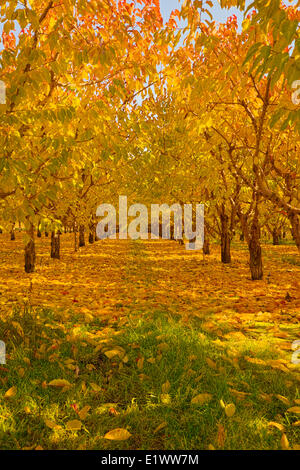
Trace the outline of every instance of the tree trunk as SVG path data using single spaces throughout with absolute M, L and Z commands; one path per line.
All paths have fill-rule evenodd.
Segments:
M 290 221 L 291 225 L 291 230 L 292 236 L 294 240 L 299 252 L 300 252 L 300 218 L 297 214 L 293 213 L 288 213 L 288 217 Z
M 78 250 L 78 239 L 77 232 L 77 228 L 74 228 L 74 251 L 77 252 Z
M 51 233 L 51 255 L 50 253 L 51 258 L 56 259 L 60 259 L 60 234 L 58 231 L 57 233 L 53 231 Z
M 203 246 L 203 254 L 208 255 L 210 254 L 210 247 L 209 240 L 208 236 L 205 236 Z
M 49 233 L 48 235 L 48 232 L 45 232 L 45 237 L 48 237 Z
M 221 229 L 221 261 L 226 264 L 231 263 L 230 242 L 230 238 L 228 224 L 229 219 L 224 210 L 223 210 L 221 214 L 220 213 Z
M 26 273 L 30 273 L 34 272 L 35 268 L 36 253 L 35 253 L 34 232 L 34 227 L 32 223 L 27 233 L 29 235 L 30 239 L 26 245 L 25 246 L 25 271 Z
M 95 225 L 94 228 L 94 241 L 96 242 L 100 240 L 98 239 L 96 229 L 97 225 Z
M 10 240 L 12 240 L 12 241 L 16 239 L 15 234 L 14 228 L 13 228 L 10 233 Z
M 262 254 L 260 243 L 259 235 L 258 214 L 256 209 L 251 228 L 251 233 L 249 242 L 250 264 L 251 276 L 252 280 L 261 280 L 263 277 Z
M 81 247 L 85 246 L 84 230 L 84 226 L 82 225 L 80 225 L 79 230 L 79 247 Z
M 40 229 L 40 223 L 39 221 L 37 228 L 37 237 L 40 238 L 41 238 L 42 235 Z
M 273 245 L 279 245 L 279 234 L 277 229 L 275 227 L 272 232 L 273 241 Z
M 241 233 L 240 236 L 240 241 L 244 241 L 244 237 L 245 238 L 243 233 Z
M 92 244 L 94 243 L 94 235 L 92 231 L 90 231 L 89 234 L 89 243 Z

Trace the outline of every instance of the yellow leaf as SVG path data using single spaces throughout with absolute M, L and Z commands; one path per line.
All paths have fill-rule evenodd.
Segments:
M 101 388 L 98 384 L 94 383 L 90 383 L 91 388 L 96 392 L 102 391 L 101 390 Z
M 156 361 L 156 359 L 152 357 L 152 358 L 147 359 L 147 363 L 148 362 L 152 364 L 154 364 Z
M 17 388 L 18 387 L 14 386 L 10 388 L 9 388 L 6 392 L 4 396 L 6 398 L 10 398 L 15 396 L 17 392 Z
M 277 428 L 279 431 L 283 432 L 284 430 L 284 426 L 282 424 L 275 422 L 270 422 L 269 421 L 268 426 Z
M 294 406 L 296 407 L 292 407 L 287 410 L 287 412 L 291 412 L 296 414 L 300 414 L 300 406 Z
M 171 402 L 171 398 L 169 394 L 161 394 L 160 396 L 162 403 L 167 404 L 169 404 Z
M 78 413 L 79 416 L 81 420 L 84 420 L 86 418 L 87 414 L 91 408 L 91 407 L 87 405 L 88 406 L 83 407 Z
M 115 440 L 119 441 L 126 440 L 130 437 L 131 437 L 131 433 L 130 433 L 125 429 L 121 428 L 117 428 L 107 432 L 104 436 L 104 438 L 110 440 Z
M 119 356 L 120 355 L 120 351 L 117 349 L 113 349 L 108 351 L 107 351 L 103 354 L 105 354 L 107 358 L 111 359 L 116 356 Z
M 143 367 L 144 363 L 144 358 L 140 358 L 137 362 L 137 366 L 140 371 Z
M 285 397 L 281 395 L 278 395 L 277 393 L 276 397 L 282 402 L 287 405 L 290 405 L 290 401 Z
M 51 381 L 47 384 L 50 386 L 57 387 L 69 387 L 73 385 L 65 379 L 56 379 Z
M 159 425 L 157 426 L 153 432 L 154 432 L 154 434 L 158 432 L 167 426 L 167 422 L 163 421 L 165 422 L 163 422 Z
M 162 391 L 164 394 L 168 393 L 168 392 L 170 389 L 170 382 L 167 380 L 162 386 Z
M 76 420 L 71 420 L 66 423 L 66 429 L 74 431 L 79 430 L 81 429 L 82 425 L 82 423 L 78 420 L 74 419 Z
M 216 363 L 209 358 L 206 358 L 206 361 L 209 367 L 215 369 L 217 369 L 217 367 Z
M 202 393 L 204 394 L 199 394 L 196 396 L 192 398 L 191 403 L 194 404 L 203 404 L 210 401 L 212 399 L 212 395 L 208 393 Z
M 225 406 L 225 413 L 227 417 L 231 417 L 235 414 L 236 408 L 234 404 L 232 403 Z
M 261 365 L 266 365 L 266 362 L 263 360 L 258 358 L 254 358 L 245 356 L 244 359 L 249 362 L 254 364 Z
M 281 446 L 283 450 L 287 450 L 289 447 L 289 442 L 287 438 L 286 434 L 282 434 L 281 441 Z
M 49 427 L 51 429 L 59 429 L 62 427 L 53 421 L 48 419 L 45 419 L 44 421 L 47 427 Z

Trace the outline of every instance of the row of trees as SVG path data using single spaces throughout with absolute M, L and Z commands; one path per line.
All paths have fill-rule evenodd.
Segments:
M 19 221 L 25 228 L 25 270 L 32 273 L 35 262 L 34 234 L 37 228 L 52 232 L 53 255 L 58 254 L 59 232 L 66 226 L 74 229 L 76 250 L 86 230 L 92 240 L 96 223 L 96 207 L 103 202 L 117 203 L 118 194 L 126 194 L 133 202 L 154 203 L 205 203 L 206 252 L 209 237 L 220 239 L 222 263 L 231 262 L 230 243 L 235 233 L 240 232 L 248 244 L 252 279 L 261 279 L 263 275 L 260 240 L 262 227 L 273 233 L 275 240 L 279 230 L 290 231 L 300 252 L 299 159 L 299 108 L 291 101 L 292 85 L 300 68 L 299 13 L 296 7 L 284 8 L 277 2 L 255 1 L 256 12 L 245 17 L 243 31 L 239 33 L 235 16 L 219 27 L 212 21 L 202 21 L 202 16 L 209 11 L 211 2 L 186 1 L 180 12 L 174 11 L 168 23 L 163 25 L 158 0 L 122 1 L 104 0 L 100 2 L 68 0 L 58 2 L 0 2 L 0 15 L 4 25 L 0 78 L 7 84 L 6 104 L 0 105 L 0 134 L 1 144 L 0 173 L 1 223 L 6 230 Z M 188 26 L 183 30 L 177 27 L 177 17 L 182 18 Z M 222 6 L 237 4 L 243 9 L 243 2 L 225 1 Z

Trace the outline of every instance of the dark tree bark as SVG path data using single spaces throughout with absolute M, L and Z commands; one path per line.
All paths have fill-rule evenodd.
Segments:
M 56 259 L 60 259 L 60 233 L 58 232 L 52 231 L 51 234 L 51 252 L 50 254 L 51 258 Z
M 225 212 L 224 207 L 223 208 L 220 214 L 221 230 L 221 261 L 226 264 L 231 263 L 230 242 L 231 242 L 230 238 L 229 229 L 229 218 Z
M 94 240 L 95 242 L 99 241 L 98 236 L 97 238 L 96 226 L 95 224 L 94 231 Z
M 262 280 L 263 276 L 262 253 L 259 236 L 260 230 L 259 232 L 258 215 L 258 211 L 256 207 L 252 223 L 249 243 L 250 263 L 251 276 L 252 280 Z
M 37 231 L 37 237 L 40 238 L 41 238 L 42 235 L 40 229 L 40 222 L 38 222 Z
M 272 232 L 273 241 L 273 245 L 279 245 L 279 233 L 277 229 L 275 227 Z
M 208 255 L 210 254 L 210 245 L 208 236 L 205 236 L 203 246 L 203 254 Z
M 49 233 L 48 235 L 48 232 L 45 232 L 45 237 L 48 237 Z
M 288 212 L 288 217 L 291 224 L 291 230 L 292 236 L 298 249 L 298 250 L 300 254 L 300 217 L 296 214 L 292 212 L 290 212 L 289 214 Z
M 14 241 L 16 239 L 15 234 L 15 232 L 13 228 L 10 233 L 10 240 Z
M 90 231 L 89 234 L 89 243 L 92 244 L 94 243 L 94 236 L 93 232 Z
M 26 245 L 25 246 L 25 271 L 26 273 L 30 273 L 34 272 L 35 268 L 36 253 L 35 253 L 34 232 L 34 228 L 33 224 L 31 224 L 29 229 L 27 232 L 30 238 Z
M 82 225 L 80 225 L 79 230 L 79 247 L 81 247 L 85 246 L 84 228 L 84 226 Z

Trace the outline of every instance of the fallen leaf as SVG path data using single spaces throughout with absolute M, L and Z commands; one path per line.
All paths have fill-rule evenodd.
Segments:
M 104 438 L 110 440 L 115 440 L 119 441 L 126 440 L 131 437 L 132 434 L 127 431 L 126 429 L 121 428 L 117 428 L 107 432 L 104 436 Z
M 18 387 L 14 386 L 10 388 L 9 388 L 6 392 L 4 396 L 4 398 L 10 398 L 15 396 L 17 392 L 17 388 Z
M 78 415 L 81 420 L 85 420 L 86 417 L 88 413 L 91 408 L 91 407 L 87 405 L 83 407 L 78 413 Z
M 167 426 L 167 422 L 163 421 L 165 422 L 163 422 L 159 425 L 157 426 L 153 432 L 155 434 L 166 427 Z
M 212 395 L 208 393 L 202 393 L 204 394 L 199 394 L 192 398 L 191 403 L 194 404 L 200 404 L 200 405 L 210 401 L 212 399 Z
M 82 424 L 79 420 L 75 419 L 73 420 L 71 420 L 66 423 L 66 429 L 69 430 L 73 431 L 80 430 L 82 426 Z
M 287 450 L 289 447 L 289 442 L 287 438 L 286 434 L 282 434 L 281 441 L 281 447 L 283 450 Z
M 51 381 L 47 384 L 50 386 L 57 387 L 71 387 L 72 385 L 71 383 L 64 379 L 56 379 Z
M 234 404 L 232 403 L 225 406 L 225 413 L 227 417 L 231 417 L 235 414 L 236 408 Z
M 44 421 L 47 427 L 49 427 L 51 429 L 60 429 L 61 427 L 61 426 L 57 424 L 57 423 L 53 421 L 48 419 L 44 419 Z
M 295 413 L 296 414 L 300 414 L 300 406 L 294 406 L 296 407 L 292 407 L 288 409 L 287 408 L 287 412 Z

